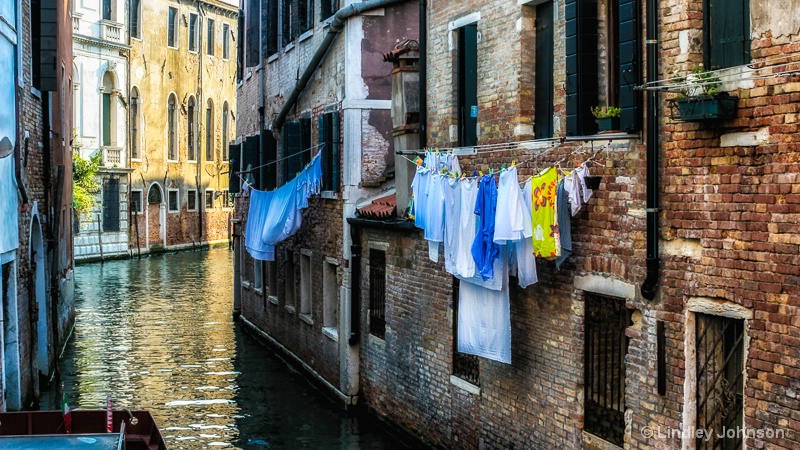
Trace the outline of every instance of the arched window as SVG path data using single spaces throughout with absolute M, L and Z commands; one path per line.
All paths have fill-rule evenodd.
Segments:
M 130 0 L 130 29 L 131 37 L 137 38 L 141 38 L 140 32 L 141 30 L 140 18 L 141 16 L 141 0 Z
M 167 160 L 177 160 L 178 157 L 177 152 L 177 99 L 174 93 L 169 95 L 168 102 L 168 116 L 167 118 L 168 134 L 167 138 L 168 142 L 168 149 Z
M 222 119 L 222 160 L 225 161 L 229 160 L 229 106 L 227 101 L 223 102 Z
M 214 126 L 213 103 L 211 99 L 207 100 L 206 119 L 205 121 L 206 127 L 205 139 L 206 143 L 206 161 L 213 161 L 215 156 L 214 137 Z
M 148 204 L 158 204 L 162 203 L 162 195 L 160 187 L 158 183 L 154 183 L 150 188 L 147 196 Z
M 114 146 L 116 143 L 116 102 L 113 97 L 114 85 L 114 78 L 112 73 L 108 71 L 103 75 L 102 96 L 102 146 Z
M 137 88 L 133 87 L 131 91 L 130 100 L 130 134 L 131 158 L 136 159 L 141 158 L 140 151 L 141 120 L 140 119 L 140 95 Z
M 188 136 L 187 147 L 187 159 L 192 161 L 196 160 L 195 133 L 195 100 L 193 96 L 190 96 L 188 101 L 187 110 L 187 132 Z

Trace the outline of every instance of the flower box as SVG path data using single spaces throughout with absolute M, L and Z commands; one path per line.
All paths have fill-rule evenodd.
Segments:
M 598 125 L 598 131 L 606 131 L 619 130 L 620 126 L 620 117 L 604 117 L 602 118 L 597 118 L 596 121 Z
M 701 95 L 674 99 L 674 105 L 678 111 L 678 119 L 685 121 L 699 121 L 715 119 L 729 119 L 735 117 L 738 98 L 733 96 L 723 95 L 712 96 L 710 95 Z

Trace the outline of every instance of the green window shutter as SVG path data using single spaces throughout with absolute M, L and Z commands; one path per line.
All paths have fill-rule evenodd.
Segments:
M 240 178 L 241 165 L 240 150 L 241 144 L 231 144 L 229 147 L 230 156 L 229 157 L 229 193 L 236 194 L 240 192 L 241 179 Z
M 300 118 L 301 130 L 301 152 L 300 158 L 302 166 L 301 169 L 307 165 L 310 161 L 311 157 L 311 153 L 310 149 L 312 140 L 311 139 L 312 130 L 310 118 Z
M 642 94 L 633 88 L 641 84 L 641 73 L 640 56 L 642 52 L 640 42 L 641 29 L 640 24 L 640 14 L 637 0 L 621 0 L 619 4 L 619 45 L 618 49 L 619 61 L 619 106 L 621 110 L 620 126 L 622 130 L 633 132 L 641 129 Z
M 330 154 L 330 141 L 329 136 L 330 132 L 329 127 L 329 114 L 322 114 L 318 116 L 318 142 L 321 146 L 320 148 L 322 160 L 322 190 L 330 190 L 329 188 L 331 181 L 329 177 L 331 164 Z
M 536 15 L 535 82 L 535 139 L 553 137 L 554 87 L 554 65 L 553 2 L 549 1 L 536 6 Z
M 111 145 L 111 95 L 106 93 L 102 95 L 103 124 L 102 133 L 103 131 L 103 145 L 107 146 Z
M 250 185 L 257 189 L 262 189 L 263 187 L 259 185 L 259 169 L 254 169 L 259 166 L 258 149 L 259 151 L 259 141 L 258 136 L 251 136 L 246 139 L 242 145 L 244 145 L 244 153 L 241 164 L 242 171 L 248 172 L 244 176 Z
M 474 23 L 459 29 L 458 91 L 459 139 L 458 146 L 472 146 L 477 145 L 477 113 L 478 109 L 477 102 L 477 27 Z
M 340 140 L 340 115 L 339 111 L 331 112 L 331 134 L 332 138 L 331 141 L 332 181 L 331 190 L 338 192 L 341 183 L 340 172 L 341 161 L 339 144 Z
M 283 155 L 284 159 L 283 184 L 291 180 L 302 170 L 303 166 L 300 153 L 302 150 L 302 133 L 300 121 L 294 121 L 288 122 L 284 125 L 283 134 Z
M 705 4 L 706 10 L 706 67 L 712 70 L 717 69 L 742 65 L 750 62 L 749 3 L 745 0 L 706 0 Z
M 582 135 L 593 134 L 596 129 L 593 116 L 590 109 L 598 104 L 598 40 L 597 31 L 598 25 L 596 0 L 566 0 L 565 4 L 566 38 L 566 68 L 567 72 L 566 83 L 567 135 Z
M 268 164 L 263 168 L 265 180 L 264 181 L 264 190 L 272 190 L 277 188 L 277 174 L 278 166 L 275 162 L 277 159 L 277 142 L 273 134 L 270 130 L 261 132 L 261 140 L 263 159 L 263 164 Z

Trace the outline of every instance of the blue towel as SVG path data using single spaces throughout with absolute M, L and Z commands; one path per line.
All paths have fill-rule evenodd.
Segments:
M 486 175 L 481 178 L 477 200 L 474 213 L 479 216 L 480 223 L 478 228 L 478 232 L 471 248 L 472 255 L 475 261 L 477 270 L 485 281 L 494 277 L 493 265 L 500 252 L 499 245 L 494 242 L 495 220 L 498 193 L 495 179 L 493 175 Z

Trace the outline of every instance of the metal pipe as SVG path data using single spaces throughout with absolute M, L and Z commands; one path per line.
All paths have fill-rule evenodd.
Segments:
M 646 267 L 647 275 L 641 287 L 641 295 L 648 300 L 652 300 L 656 296 L 659 279 L 659 226 L 658 222 L 659 182 L 658 176 L 659 162 L 658 158 L 659 154 L 658 140 L 659 122 L 658 92 L 648 90 L 647 97 L 647 115 L 648 119 L 646 143 L 647 162 L 646 179 Z M 647 0 L 646 7 L 646 39 L 647 75 L 648 81 L 658 80 L 658 35 L 657 0 Z
M 349 345 L 353 346 L 358 344 L 360 340 L 361 314 L 361 249 L 361 228 L 356 224 L 350 223 L 351 239 L 351 257 L 350 262 L 351 278 L 350 282 L 351 286 L 350 317 L 350 335 L 348 341 Z
M 290 111 L 296 104 L 300 96 L 315 72 L 317 68 L 321 63 L 336 37 L 342 29 L 344 24 L 349 18 L 371 10 L 396 4 L 401 3 L 407 0 L 369 0 L 363 2 L 350 4 L 338 10 L 335 14 L 331 23 L 328 31 L 319 47 L 314 54 L 296 84 L 295 87 L 288 97 L 283 107 L 274 120 L 272 126 L 272 130 L 278 140 L 280 137 L 278 131 L 284 124 Z
M 419 37 L 418 41 L 419 45 L 419 120 L 419 148 L 423 149 L 427 147 L 427 0 L 419 0 Z

